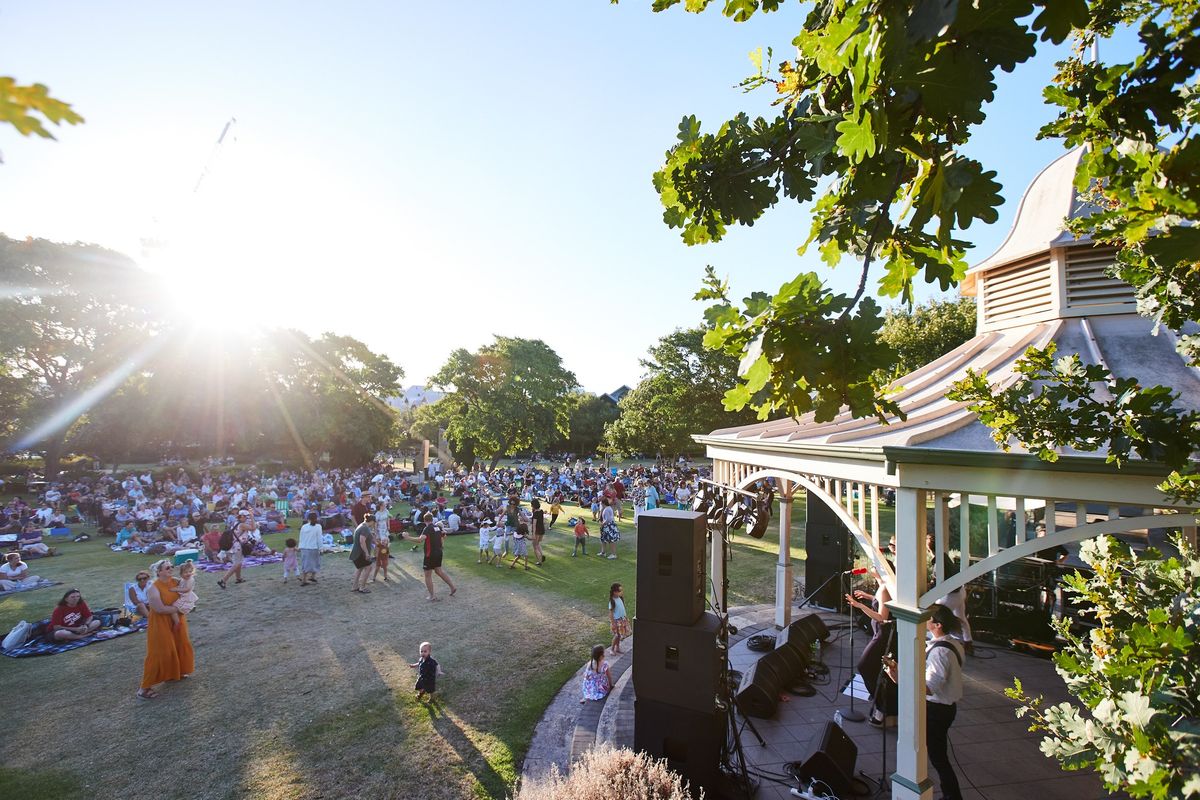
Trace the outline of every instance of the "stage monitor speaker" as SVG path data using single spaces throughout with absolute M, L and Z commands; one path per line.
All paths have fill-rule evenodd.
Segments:
M 829 636 L 829 631 L 821 617 L 816 614 L 809 614 L 791 623 L 788 627 L 785 634 L 785 644 L 798 649 L 807 655 L 811 650 L 811 644 L 815 641 L 826 641 Z
M 673 705 L 700 712 L 707 712 L 714 708 L 720 685 L 722 662 L 717 639 L 721 620 L 712 612 L 705 612 L 695 624 L 686 626 L 643 620 L 641 616 L 642 607 L 640 598 L 635 626 L 637 639 L 633 652 L 632 677 L 637 697 Z
M 639 513 L 638 520 L 636 594 L 639 619 L 679 625 L 693 625 L 705 610 L 706 581 L 706 517 L 698 512 L 656 509 Z
M 769 652 L 760 659 L 774 666 L 781 676 L 783 686 L 788 687 L 800 680 L 807 680 L 807 668 L 809 661 L 808 654 L 800 649 L 785 644 Z
M 854 795 L 853 780 L 857 755 L 857 747 L 840 726 L 832 722 L 827 722 L 816 752 L 795 770 L 797 776 L 806 779 L 815 779 L 825 783 L 834 795 L 845 798 Z
M 785 676 L 780 673 L 779 664 L 771 662 L 765 655 L 747 669 L 737 690 L 736 699 L 739 710 L 745 715 L 765 719 L 775 717 L 780 695 L 785 685 Z
M 828 580 L 812 599 L 812 603 L 821 607 L 840 611 L 845 609 L 844 588 L 840 579 L 834 577 L 851 568 L 851 552 L 853 537 L 846 527 L 823 501 L 810 494 L 806 500 L 805 547 L 806 551 L 805 570 L 805 583 L 806 593 L 811 593 Z
M 721 753 L 727 731 L 725 714 L 714 707 L 705 712 L 698 712 L 643 698 L 639 695 L 634 704 L 634 749 L 659 759 L 665 759 L 669 768 L 685 778 L 693 788 L 704 788 L 710 796 L 716 789 L 720 773 Z

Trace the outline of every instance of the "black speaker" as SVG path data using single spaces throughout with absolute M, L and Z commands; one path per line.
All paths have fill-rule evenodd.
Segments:
M 773 665 L 782 677 L 782 686 L 787 687 L 801 679 L 807 680 L 807 668 L 809 661 L 808 655 L 803 651 L 785 644 L 764 655 L 761 660 Z
M 681 625 L 693 625 L 705 610 L 706 517 L 698 512 L 656 509 L 640 513 L 638 519 L 636 590 L 638 619 Z
M 762 718 L 771 718 L 775 716 L 780 695 L 785 685 L 784 676 L 779 673 L 779 663 L 773 663 L 765 656 L 747 669 L 737 690 L 736 701 L 739 709 L 744 715 Z
M 725 739 L 727 720 L 725 714 L 714 707 L 705 712 L 692 711 L 668 704 L 642 698 L 639 693 L 634 705 L 634 749 L 660 759 L 666 759 L 668 767 L 685 778 L 693 788 L 700 787 L 711 793 L 716 789 L 720 772 L 721 750 Z
M 838 797 L 850 797 L 854 791 L 852 783 L 857 755 L 857 746 L 846 734 L 841 727 L 832 722 L 827 722 L 816 752 L 795 770 L 797 777 L 820 780 L 828 785 L 831 792 Z
M 829 579 L 851 568 L 852 534 L 827 505 L 817 497 L 809 495 L 806 502 L 805 545 L 806 554 L 805 567 L 805 585 L 807 593 L 811 593 L 828 580 L 812 599 L 812 603 L 820 607 L 844 611 L 844 588 L 839 578 Z
M 700 712 L 707 712 L 714 708 L 719 688 L 722 663 L 717 640 L 721 620 L 713 613 L 705 612 L 695 624 L 685 626 L 643 620 L 641 616 L 642 607 L 640 598 L 636 623 L 636 646 L 633 650 L 632 678 L 637 697 L 673 705 Z
M 816 614 L 810 614 L 791 623 L 786 630 L 784 643 L 795 648 L 806 654 L 811 652 L 811 644 L 815 641 L 824 641 L 828 639 L 829 633 L 828 629 L 821 617 Z

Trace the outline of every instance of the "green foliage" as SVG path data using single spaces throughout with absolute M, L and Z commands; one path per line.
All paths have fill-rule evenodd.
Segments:
M 724 352 L 708 349 L 703 345 L 708 329 L 699 327 L 673 332 L 663 337 L 648 350 L 648 358 L 640 361 L 646 372 L 640 383 L 620 402 L 620 417 L 605 430 L 605 448 L 610 452 L 628 455 L 638 453 L 670 455 L 699 453 L 703 449 L 693 441 L 692 435 L 753 421 L 754 413 L 747 410 L 732 412 L 726 410 L 724 398 L 727 388 L 737 380 L 738 358 Z
M 1045 348 L 1029 348 L 1013 367 L 1018 379 L 1006 389 L 998 390 L 990 385 L 986 374 L 972 370 L 947 393 L 950 399 L 969 402 L 981 421 L 992 429 L 994 442 L 1006 451 L 1014 438 L 1045 461 L 1057 461 L 1058 449 L 1068 445 L 1086 452 L 1107 450 L 1106 461 L 1120 468 L 1133 456 L 1172 465 L 1186 465 L 1190 454 L 1200 448 L 1200 413 L 1175 406 L 1178 396 L 1163 386 L 1144 388 L 1131 378 L 1115 378 L 1104 366 L 1084 364 L 1077 353 L 1055 359 L 1056 346 L 1052 343 Z M 1197 498 L 1195 476 L 1183 476 L 1177 471 L 1159 489 L 1186 501 Z M 1105 386 L 1106 393 L 1097 393 L 1096 386 Z
M 603 439 L 606 426 L 618 418 L 619 412 L 611 401 L 589 393 L 578 391 L 571 394 L 571 405 L 569 415 L 568 433 L 563 446 L 570 452 L 583 456 L 598 452 Z
M 467 448 L 477 456 L 492 459 L 492 467 L 502 456 L 528 449 L 542 449 L 568 433 L 572 391 L 578 386 L 574 374 L 563 367 L 559 355 L 542 341 L 499 336 L 475 353 L 460 349 L 453 352 L 446 363 L 430 380 L 430 384 L 449 391 L 436 405 L 440 418 L 446 421 L 447 438 L 459 449 Z
M 1084 542 L 1080 557 L 1094 569 L 1094 577 L 1072 576 L 1065 580 L 1076 607 L 1094 614 L 1099 624 L 1084 637 L 1072 633 L 1068 620 L 1056 625 L 1066 644 L 1054 657 L 1057 670 L 1080 705 L 1065 703 L 1047 707 L 1041 697 L 1028 697 L 1019 681 L 1005 693 L 1022 704 L 1016 716 L 1030 718 L 1032 730 L 1046 733 L 1040 749 L 1068 769 L 1096 769 L 1108 788 L 1138 798 L 1185 798 L 1200 795 L 1200 659 L 1200 557 L 1180 536 L 1174 542 L 1180 552 L 1179 558 L 1165 558 L 1153 549 L 1140 556 L 1110 537 Z
M 8 445 L 45 452 L 47 473 L 56 474 L 68 431 L 83 411 L 70 405 L 104 382 L 112 382 L 109 391 L 117 387 L 126 375 L 149 355 L 148 339 L 155 325 L 148 310 L 154 302 L 148 291 L 153 282 L 125 256 L 93 245 L 61 244 L 39 239 L 19 241 L 0 235 L 0 284 L 16 291 L 0 300 L 0 385 L 4 390 L 0 402 L 8 437 Z M 41 423 L 53 417 L 60 419 L 58 425 L 38 430 Z
M 877 308 L 861 298 L 876 263 L 883 263 L 877 286 L 880 294 L 910 302 L 919 280 L 948 289 L 964 276 L 966 243 L 955 234 L 976 222 L 995 223 L 1001 196 L 995 173 L 962 152 L 995 92 L 997 70 L 1010 71 L 1034 55 L 1040 42 L 1077 41 L 1046 93 L 1047 101 L 1060 107 L 1060 116 L 1041 132 L 1070 146 L 1088 144 L 1078 175 L 1079 187 L 1090 192 L 1099 212 L 1075 223 L 1075 231 L 1119 246 L 1118 275 L 1138 288 L 1141 310 L 1176 330 L 1195 317 L 1200 296 L 1200 232 L 1188 224 L 1200 209 L 1200 150 L 1191 133 L 1200 113 L 1196 78 L 1200 57 L 1200 2 L 1184 0 L 1158 4 L 1129 0 L 995 0 L 983 3 L 820 0 L 814 3 L 794 41 L 796 57 L 773 68 L 760 51 L 751 55 L 755 71 L 742 84 L 743 90 L 774 90 L 775 117 L 741 114 L 708 130 L 693 116 L 685 117 L 653 183 L 665 208 L 663 218 L 689 245 L 721 240 L 730 224 L 751 225 L 783 200 L 812 204 L 811 225 L 799 252 L 814 245 L 829 266 L 853 256 L 862 266 L 858 289 L 851 298 L 832 293 L 811 274 L 799 275 L 773 295 L 754 293 L 739 307 L 729 301 L 727 288 L 709 272 L 698 298 L 715 303 L 706 317 L 714 329 L 705 344 L 746 358 L 746 368 L 726 400 L 730 408 L 755 407 L 761 415 L 813 411 L 826 420 L 843 405 L 858 416 L 891 411 L 875 369 L 888 373 L 888 349 L 874 340 L 881 321 Z M 1089 63 L 1088 44 L 1111 34 L 1118 25 L 1137 27 L 1145 51 L 1129 64 Z M 1116 395 L 1139 408 L 1109 407 L 1111 417 L 1135 416 L 1157 428 L 1187 425 L 1160 393 L 1138 389 L 1134 396 Z M 782 0 L 723 3 L 723 14 L 738 21 L 780 8 Z M 1200 355 L 1200 337 L 1181 335 L 1181 351 L 1195 363 Z M 1005 393 L 1007 414 L 1019 415 L 1020 395 Z M 1182 468 L 1171 486 L 1185 489 L 1196 481 Z M 710 3 L 688 0 L 686 11 L 703 12 Z M 676 0 L 656 0 L 655 12 L 677 5 Z
M 893 362 L 893 350 L 876 335 L 883 321 L 879 307 L 870 297 L 857 303 L 851 298 L 828 292 L 814 273 L 803 273 L 783 286 L 775 296 L 756 293 L 744 299 L 741 310 L 730 301 L 726 284 L 718 279 L 710 266 L 698 299 L 716 301 L 704 314 L 712 328 L 704 336 L 704 346 L 720 350 L 731 357 L 744 356 L 736 383 L 723 397 L 726 410 L 739 410 L 748 406 L 757 409 L 762 420 L 775 410 L 795 417 L 814 410 L 818 422 L 833 418 L 844 405 L 861 414 L 868 411 L 882 418 L 901 412 L 896 405 L 882 396 L 883 381 L 879 378 Z
M 84 118 L 71 109 L 70 105 L 50 96 L 48 87 L 41 84 L 19 85 L 13 77 L 0 76 L 0 123 L 10 124 L 20 133 L 25 136 L 35 135 L 43 138 L 54 139 L 52 133 L 45 127 L 43 120 L 55 125 L 66 124 L 75 125 L 84 122 Z
M 902 306 L 890 309 L 886 313 L 880 337 L 895 353 L 895 360 L 889 377 L 896 378 L 905 375 L 947 353 L 974 337 L 976 328 L 976 305 L 973 298 L 935 299 L 911 308 Z

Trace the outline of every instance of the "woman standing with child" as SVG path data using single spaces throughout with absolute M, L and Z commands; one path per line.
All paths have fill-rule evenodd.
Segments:
M 189 677 L 195 668 L 193 648 L 190 641 L 186 616 L 177 604 L 181 596 L 171 574 L 173 566 L 169 560 L 161 559 L 150 566 L 156 578 L 147 591 L 149 622 L 146 635 L 147 649 L 141 685 L 137 693 L 137 698 L 149 700 L 159 696 L 153 687 L 166 681 Z

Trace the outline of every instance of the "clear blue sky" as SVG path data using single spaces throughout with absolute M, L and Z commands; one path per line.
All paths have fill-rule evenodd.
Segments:
M 651 13 L 649 0 L 537 0 L 529 2 L 310 2 L 91 2 L 0 2 L 0 74 L 44 83 L 86 118 L 86 125 L 56 131 L 59 142 L 22 139 L 8 128 L 0 129 L 0 233 L 103 243 L 169 276 L 176 295 L 218 325 L 231 318 L 354 335 L 403 366 L 407 383 L 423 383 L 455 347 L 477 348 L 496 333 L 542 339 L 558 351 L 586 389 L 602 392 L 637 381 L 645 348 L 673 328 L 697 324 L 703 307 L 690 300 L 706 263 L 731 278 L 736 293 L 775 288 L 800 270 L 817 269 L 838 289 L 851 290 L 857 272 L 850 262 L 834 272 L 794 253 L 809 229 L 804 209 L 786 204 L 720 244 L 688 249 L 664 224 L 651 180 L 682 116 L 695 113 L 710 129 L 736 112 L 769 113 L 767 93 L 743 95 L 733 86 L 751 70 L 746 53 L 762 44 L 786 58 L 803 6 L 736 24 L 716 14 Z M 1055 60 L 1049 51 L 1001 81 L 998 97 L 970 150 L 998 173 L 1008 200 L 995 227 L 966 231 L 978 261 L 1002 241 L 1023 187 L 1062 147 L 1033 137 L 1050 113 L 1039 98 Z M 238 118 L 230 137 L 209 161 L 215 139 L 229 118 Z M 198 191 L 192 192 L 206 162 L 210 168 Z M 163 243 L 146 251 L 146 237 Z

